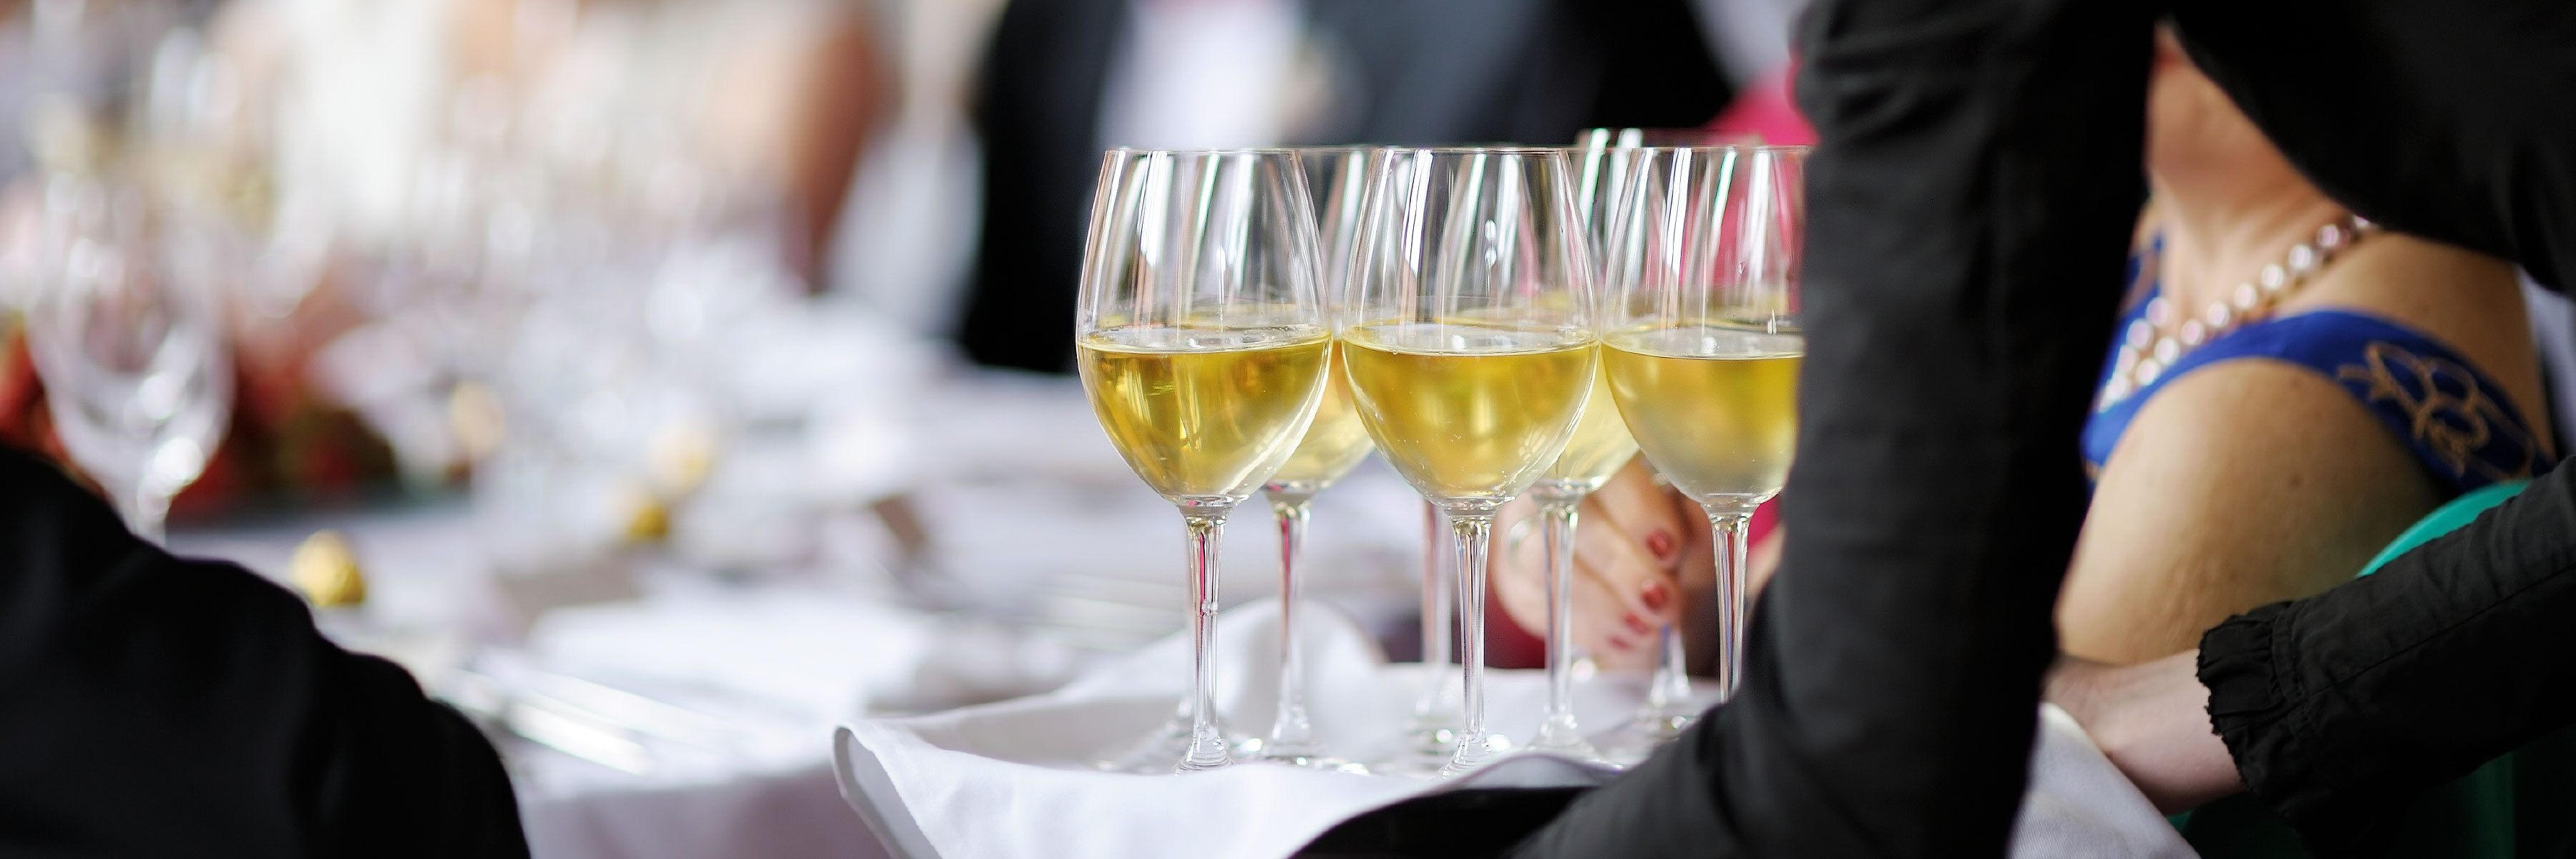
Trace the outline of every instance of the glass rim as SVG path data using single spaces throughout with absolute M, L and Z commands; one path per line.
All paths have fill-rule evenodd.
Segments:
M 1299 151 L 1298 147 L 1189 148 L 1169 149 L 1154 149 L 1120 146 L 1103 149 L 1103 156 L 1134 155 L 1148 156 L 1165 155 L 1216 156 L 1225 155 L 1294 155 Z
M 1815 147 L 1811 144 L 1713 144 L 1709 145 L 1621 147 L 1615 150 L 1636 153 L 1669 153 L 1687 151 L 1697 153 L 1711 153 L 1733 151 L 1783 152 L 1810 153 Z
M 1584 151 L 1584 147 L 1554 146 L 1530 144 L 1495 144 L 1491 145 L 1422 146 L 1390 145 L 1377 148 L 1395 151 L 1401 153 L 1424 153 L 1438 155 L 1467 154 L 1533 154 L 1570 153 Z

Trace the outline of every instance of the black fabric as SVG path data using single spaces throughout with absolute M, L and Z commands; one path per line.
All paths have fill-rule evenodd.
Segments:
M 1013 0 L 1004 8 L 986 52 L 974 113 L 983 164 L 980 234 L 957 340 L 970 359 L 984 365 L 1061 372 L 1071 368 L 1075 294 L 1092 191 L 1100 166 L 1098 118 L 1113 54 L 1123 37 L 1131 13 L 1127 0 Z
M 1803 292 L 1807 350 L 1800 394 L 1800 460 L 1784 498 L 1785 565 L 1755 608 L 1745 689 L 1647 767 L 1588 796 L 1518 849 L 1517 856 L 1999 856 L 2023 785 L 2040 678 L 2055 649 L 2050 612 L 2086 501 L 2077 442 L 2118 295 L 2121 265 L 2138 195 L 2152 11 L 2141 3 L 1928 1 L 1824 3 L 1809 12 L 1799 101 L 1821 137 L 1808 168 L 1809 231 Z
M 2429 787 L 2457 778 L 2496 756 L 2576 721 L 2576 569 L 2576 481 L 2554 472 L 2471 524 L 2394 560 L 2373 575 L 2311 599 L 2271 605 L 2232 619 L 2204 634 L 2199 676 L 2211 692 L 2210 716 L 2252 791 L 2293 825 L 2320 855 L 2368 855 L 2384 840 L 2407 804 Z
M 426 699 L 410 676 L 388 662 L 342 651 L 319 636 L 303 603 L 290 593 L 233 565 L 177 559 L 127 533 L 111 511 L 52 468 L 16 451 L 0 450 L 0 855 L 35 857 L 162 856 L 325 857 L 526 857 L 511 786 L 491 745 L 456 712 Z
M 1569 142 L 1580 128 L 1595 126 L 1692 127 L 1709 121 L 1733 94 L 1685 0 L 1308 0 L 1307 17 L 1348 68 L 1337 87 L 1341 116 L 1304 143 L 1363 142 L 1422 145 L 1512 141 L 1545 144 Z M 1133 0 L 1013 0 L 1003 11 L 985 58 L 976 113 L 984 170 L 981 229 L 965 309 L 955 338 L 970 358 L 983 365 L 1070 373 L 1074 309 L 1084 237 L 1103 145 L 1098 120 L 1115 53 L 1127 36 Z
M 1410 799 L 1368 812 L 1341 823 L 1306 845 L 1297 855 L 1309 859 L 1376 859 L 1380 857 L 1486 857 L 1524 837 L 1529 831 L 1562 811 L 1581 790 L 1573 788 L 1501 788 L 1455 791 Z

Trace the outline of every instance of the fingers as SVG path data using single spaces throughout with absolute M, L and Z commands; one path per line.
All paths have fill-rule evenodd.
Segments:
M 1592 653 L 1605 670 L 1625 670 L 1630 667 L 1651 666 L 1655 633 L 1664 619 L 1642 607 L 1608 583 L 1613 578 L 1587 567 L 1578 556 L 1570 589 L 1572 595 L 1570 641 L 1576 646 Z M 1534 635 L 1545 635 L 1548 619 L 1545 525 L 1534 505 L 1518 500 L 1497 511 L 1497 547 L 1491 578 L 1493 593 L 1512 620 Z M 1605 541 L 1613 546 L 1623 542 L 1612 537 L 1610 524 L 1597 515 L 1578 524 L 1578 546 L 1585 540 Z M 1632 567 L 1643 563 L 1634 555 L 1618 555 L 1618 549 L 1596 549 Z M 1637 572 L 1631 569 L 1618 575 L 1633 576 Z
M 1650 624 L 1642 631 L 1624 622 L 1629 615 L 1619 609 L 1620 601 L 1596 576 L 1580 575 L 1574 585 L 1576 612 L 1571 636 L 1577 646 L 1591 653 L 1598 668 L 1611 671 L 1647 670 L 1653 666 L 1657 630 Z
M 1694 532 L 1701 530 L 1692 520 L 1677 512 L 1673 500 L 1682 498 L 1679 493 L 1657 484 L 1644 458 L 1634 457 L 1606 484 L 1587 498 L 1586 513 L 1588 517 L 1605 518 L 1615 531 L 1626 536 L 1644 556 L 1654 559 L 1658 565 L 1669 567 Z
M 1680 620 L 1681 603 L 1679 583 L 1673 573 L 1673 563 L 1684 551 L 1683 533 L 1663 497 L 1670 491 L 1655 487 L 1639 464 L 1634 462 L 1585 502 L 1576 545 L 1578 565 L 1620 605 L 1623 626 L 1652 626 Z

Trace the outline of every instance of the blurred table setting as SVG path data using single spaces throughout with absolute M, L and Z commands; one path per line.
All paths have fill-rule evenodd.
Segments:
M 1166 570 L 1178 548 L 1161 501 L 1136 488 L 1094 430 L 1079 391 L 1065 381 L 1006 376 L 963 376 L 934 382 L 911 404 L 919 423 L 895 423 L 854 443 L 904 446 L 904 476 L 878 475 L 886 489 L 834 499 L 705 496 L 674 507 L 669 540 L 646 547 L 610 545 L 596 567 L 506 573 L 478 497 L 437 498 L 342 513 L 174 531 L 173 551 L 232 559 L 286 582 L 316 528 L 341 535 L 368 583 L 363 604 L 319 610 L 326 629 L 352 648 L 396 658 L 433 692 L 489 722 L 517 777 L 532 846 L 544 856 L 866 855 L 876 844 L 834 792 L 826 739 L 835 724 L 870 714 L 926 712 L 1042 692 L 1179 627 L 1183 593 Z M 1383 627 L 1409 625 L 1420 510 L 1393 475 L 1370 471 L 1320 503 L 1316 593 Z M 1245 528 L 1227 603 L 1255 599 L 1275 586 L 1257 530 Z M 728 468 L 812 469 L 812 461 L 782 454 L 780 463 L 722 457 L 708 483 L 720 486 Z M 562 533 L 584 525 L 506 518 L 503 526 Z M 921 524 L 907 539 L 876 508 L 899 498 L 897 518 Z

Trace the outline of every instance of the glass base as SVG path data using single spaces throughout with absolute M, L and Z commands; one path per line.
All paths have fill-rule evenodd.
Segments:
M 1510 738 L 1500 734 L 1487 733 L 1477 742 L 1463 743 L 1453 751 L 1452 755 L 1440 770 L 1440 777 L 1451 778 L 1467 774 L 1514 750 Z
M 1590 741 L 1577 737 L 1565 742 L 1552 744 L 1535 741 L 1522 751 L 1546 754 L 1588 764 L 1619 769 L 1625 768 L 1625 764 L 1614 761 L 1604 755 Z
M 1622 768 L 1631 767 L 1643 761 L 1664 745 L 1679 737 L 1695 720 L 1695 715 L 1683 713 L 1642 713 L 1591 739 L 1603 762 Z
M 1416 728 L 1406 734 L 1402 744 L 1391 754 L 1366 766 L 1374 774 L 1427 778 L 1438 776 L 1455 750 L 1457 731 L 1450 727 Z
M 1272 747 L 1262 738 L 1252 738 L 1235 745 L 1235 756 L 1241 761 L 1292 766 L 1327 771 L 1367 774 L 1371 771 L 1362 764 L 1331 755 L 1316 744 L 1299 747 Z

